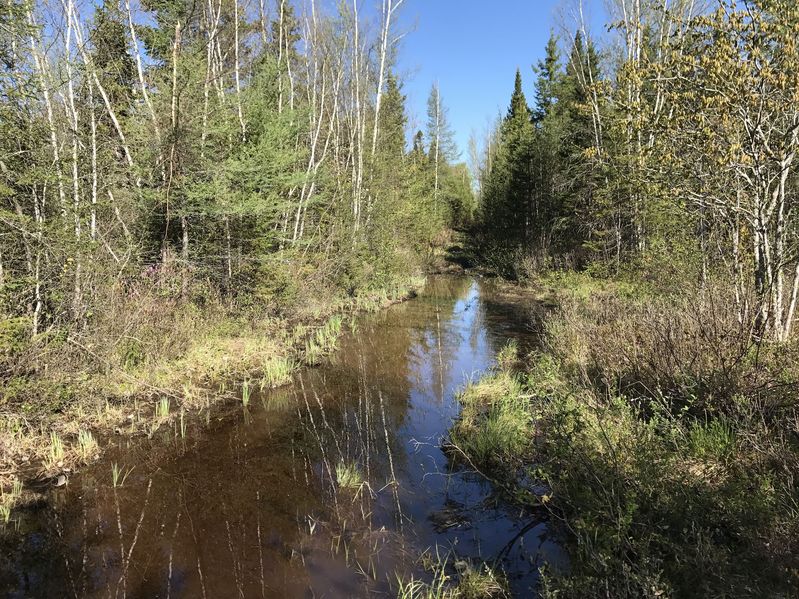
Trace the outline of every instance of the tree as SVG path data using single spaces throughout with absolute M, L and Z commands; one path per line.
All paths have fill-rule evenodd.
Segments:
M 458 152 L 454 140 L 454 135 L 448 121 L 448 110 L 443 103 L 438 85 L 434 83 L 428 98 L 427 111 L 427 135 L 430 145 L 427 153 L 434 172 L 434 206 L 437 213 L 439 208 L 440 177 L 442 166 L 447 164 L 457 156 Z

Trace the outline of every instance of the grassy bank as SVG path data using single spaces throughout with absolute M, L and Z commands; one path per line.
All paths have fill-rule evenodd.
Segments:
M 35 479 L 57 480 L 98 457 L 102 450 L 102 439 L 110 434 L 152 435 L 157 429 L 182 420 L 185 413 L 210 407 L 215 402 L 230 400 L 247 402 L 252 392 L 287 384 L 298 367 L 317 364 L 336 347 L 338 336 L 346 328 L 350 315 L 363 310 L 377 310 L 408 297 L 424 282 L 422 276 L 406 276 L 356 290 L 322 285 L 307 285 L 307 293 L 291 295 L 274 290 L 262 301 L 231 301 L 196 283 L 185 293 L 176 278 L 164 275 L 152 278 L 108 296 L 108 309 L 90 319 L 80 330 L 55 328 L 31 341 L 16 340 L 12 331 L 3 331 L 3 384 L 0 390 L 0 489 L 0 524 L 10 519 L 13 506 L 37 499 L 26 483 Z
M 731 290 L 709 282 L 703 289 L 664 290 L 567 274 L 537 280 L 543 296 L 557 304 L 545 322 L 542 351 L 514 362 L 506 357 L 496 371 L 462 393 L 463 415 L 451 430 L 451 441 L 474 469 L 491 474 L 520 501 L 545 506 L 552 512 L 551 524 L 572 556 L 568 572 L 545 571 L 543 594 L 552 597 L 789 597 L 799 586 L 799 415 L 796 392 L 799 375 L 796 344 L 755 343 L 746 325 L 718 299 Z M 532 480 L 545 484 L 544 495 L 522 487 Z

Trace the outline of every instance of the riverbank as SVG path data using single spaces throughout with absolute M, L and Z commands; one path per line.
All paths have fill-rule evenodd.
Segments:
M 485 372 L 509 337 L 522 349 L 533 347 L 537 338 L 527 325 L 530 309 L 497 288 L 494 280 L 464 276 L 431 276 L 413 300 L 369 314 L 359 314 L 351 325 L 343 324 L 336 350 L 316 368 L 300 368 L 289 385 L 263 393 L 253 392 L 246 406 L 243 396 L 160 427 L 154 434 L 108 438 L 103 458 L 75 472 L 63 488 L 50 488 L 35 509 L 18 510 L 1 538 L 0 593 L 47 596 L 74 589 L 77 596 L 113 594 L 115 588 L 137 595 L 223 596 L 232 592 L 252 596 L 301 597 L 326 593 L 345 597 L 393 596 L 402 581 L 432 581 L 428 569 L 437 555 L 449 556 L 443 576 L 495 594 L 499 583 L 510 596 L 530 596 L 538 578 L 537 561 L 559 550 L 547 539 L 545 527 L 530 526 L 538 516 L 498 500 L 493 488 L 469 472 L 451 471 L 440 442 L 460 410 L 455 396 L 471 372 Z M 499 559 L 490 572 L 478 564 Z
M 799 429 L 797 347 L 794 343 L 777 344 L 755 343 L 744 325 L 715 299 L 730 291 L 712 282 L 703 289 L 672 289 L 568 273 L 542 276 L 531 282 L 542 300 L 553 306 L 543 323 L 543 342 L 540 351 L 512 358 L 512 347 L 494 371 L 461 393 L 462 415 L 450 431 L 450 442 L 475 470 L 489 473 L 519 503 L 548 509 L 553 527 L 571 555 L 568 570 L 545 569 L 541 592 L 548 597 L 733 597 L 754 596 L 789 597 L 799 585 Z
M 0 391 L 2 422 L 0 429 L 0 523 L 9 521 L 14 507 L 37 502 L 43 489 L 64 484 L 75 471 L 99 458 L 108 435 L 152 435 L 161 428 L 181 425 L 188 416 L 222 401 L 247 401 L 251 393 L 285 385 L 300 367 L 316 364 L 335 349 L 339 334 L 349 326 L 349 317 L 360 311 L 376 311 L 413 296 L 424 282 L 424 276 L 408 276 L 380 288 L 348 293 L 336 289 L 312 292 L 300 298 L 271 298 L 267 304 L 247 306 L 226 304 L 221 298 L 203 295 L 203 288 L 194 288 L 189 298 L 174 292 L 174 281 L 156 281 L 116 295 L 106 314 L 98 315 L 91 326 L 78 331 L 48 333 L 20 350 L 16 363 L 26 365 L 13 370 Z

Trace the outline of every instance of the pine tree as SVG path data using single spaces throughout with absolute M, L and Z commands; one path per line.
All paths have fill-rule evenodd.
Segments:
M 557 44 L 557 37 L 552 33 L 547 43 L 545 51 L 545 58 L 539 61 L 535 69 L 537 76 L 535 87 L 535 107 L 533 111 L 533 121 L 539 124 L 551 111 L 558 92 L 558 87 L 561 75 L 560 53 Z
M 389 72 L 386 84 L 386 88 L 382 100 L 383 104 L 380 113 L 379 131 L 381 147 L 386 154 L 395 160 L 402 158 L 405 152 L 405 129 L 407 122 L 407 118 L 405 114 L 405 96 L 401 93 L 401 88 L 395 76 Z

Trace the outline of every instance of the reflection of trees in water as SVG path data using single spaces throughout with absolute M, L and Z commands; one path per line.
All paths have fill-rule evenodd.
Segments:
M 403 562 L 405 520 L 398 481 L 409 457 L 407 440 L 400 436 L 415 391 L 441 400 L 451 373 L 452 351 L 468 342 L 476 354 L 487 309 L 484 298 L 478 300 L 470 278 L 432 278 L 418 300 L 360 320 L 358 333 L 344 336 L 331 364 L 303 372 L 292 386 L 254 399 L 252 410 L 231 418 L 217 412 L 209 414 L 204 432 L 184 439 L 136 442 L 119 457 L 135 468 L 123 487 L 112 488 L 108 462 L 86 470 L 66 492 L 63 503 L 53 504 L 32 515 L 22 542 L 4 538 L 0 588 L 21 596 L 129 597 L 172 596 L 210 597 L 227 596 L 281 597 L 303 595 L 309 587 L 341 595 L 364 593 L 364 588 L 383 589 Z M 363 483 L 342 488 L 336 469 L 342 465 L 353 467 L 363 476 Z M 477 321 L 464 329 L 465 310 Z

